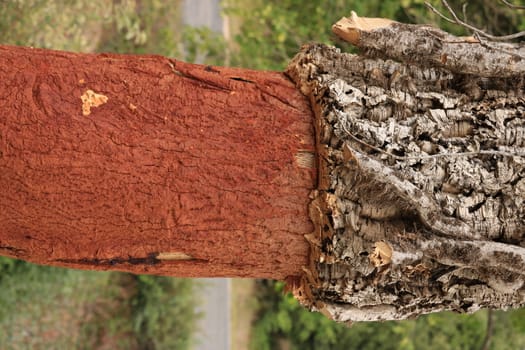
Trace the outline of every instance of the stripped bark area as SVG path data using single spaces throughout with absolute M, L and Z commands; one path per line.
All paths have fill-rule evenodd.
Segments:
M 312 193 L 310 215 L 316 230 L 307 236 L 311 247 L 311 262 L 294 294 L 306 305 L 338 321 L 367 321 L 410 318 L 421 314 L 445 310 L 472 312 L 482 308 L 518 307 L 525 304 L 525 105 L 523 86 L 515 83 L 523 76 L 501 77 L 484 80 L 476 76 L 424 65 L 416 66 L 393 61 L 341 53 L 337 49 L 321 45 L 305 46 L 289 65 L 287 72 L 310 100 L 315 113 L 319 170 L 318 189 Z
M 103 54 L 81 54 L 18 47 L 2 46 L 0 50 L 0 240 L 0 254 L 41 264 L 96 270 L 115 270 L 176 276 L 227 276 L 282 279 L 299 274 L 307 261 L 308 247 L 302 235 L 312 229 L 307 210 L 308 195 L 314 186 L 316 173 L 313 168 L 314 136 L 309 102 L 282 73 L 187 64 L 160 56 L 138 56 Z

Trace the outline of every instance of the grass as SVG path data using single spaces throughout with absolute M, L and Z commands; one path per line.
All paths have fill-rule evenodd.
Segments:
M 197 285 L 190 280 L 151 276 L 138 276 L 124 273 L 81 271 L 40 266 L 4 258 L 0 258 L 0 337 L 0 348 L 5 350 L 26 349 L 190 349 L 193 344 L 192 336 L 198 317 L 196 313 L 194 296 Z
M 0 338 L 0 348 L 7 349 L 78 348 L 85 340 L 82 335 L 82 325 L 89 311 L 88 307 L 105 294 L 108 295 L 114 292 L 113 287 L 107 289 L 110 273 L 81 272 L 56 268 L 44 267 L 16 261 L 8 270 L 4 268 L 0 277 Z M 8 258 L 1 258 L 4 262 Z
M 249 349 L 249 347 L 251 336 L 252 324 L 255 320 L 257 308 L 257 302 L 255 298 L 255 280 L 251 279 L 232 279 L 231 298 L 232 302 L 231 317 L 231 338 L 232 350 L 242 350 Z
M 69 0 L 20 0 L 16 1 L 4 1 L 0 3 L 0 43 L 77 51 L 90 51 L 94 50 L 101 34 L 102 24 L 112 21 L 111 10 L 112 0 L 73 1 Z
M 181 0 L 175 0 L 166 2 L 158 0 L 122 0 L 118 1 L 106 0 L 17 0 L 17 1 L 0 1 L 0 43 L 5 44 L 29 46 L 62 50 L 86 52 L 103 51 L 107 52 L 160 54 L 170 56 L 176 55 L 179 51 L 178 43 L 182 37 L 182 29 L 180 14 Z

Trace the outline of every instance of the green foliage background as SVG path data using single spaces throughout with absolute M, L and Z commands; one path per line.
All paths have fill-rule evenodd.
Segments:
M 450 24 L 426 9 L 424 4 L 425 0 L 324 0 L 305 1 L 295 0 L 254 0 L 250 2 L 239 0 L 232 0 L 226 8 L 226 13 L 243 19 L 239 32 L 235 39 L 237 47 L 232 64 L 250 68 L 282 70 L 303 44 L 313 41 L 329 44 L 335 44 L 348 52 L 351 48 L 335 38 L 331 32 L 331 26 L 343 16 L 347 16 L 352 9 L 360 16 L 389 18 L 408 23 L 433 24 L 458 35 L 468 34 L 463 28 Z M 522 12 L 512 10 L 504 6 L 496 0 L 448 0 L 462 18 L 462 4 L 468 4 L 465 12 L 468 21 L 477 27 L 497 35 L 508 34 L 525 29 L 525 17 Z M 443 9 L 439 0 L 427 0 L 439 9 Z M 513 3 L 518 4 L 525 3 L 521 0 Z
M 305 310 L 289 295 L 282 295 L 283 283 L 260 280 L 258 284 L 258 317 L 255 323 L 252 338 L 251 349 L 266 350 L 283 348 L 292 349 L 306 349 L 387 350 L 403 349 L 408 350 L 434 350 L 481 349 L 485 338 L 489 310 L 483 310 L 471 315 L 461 315 L 448 312 L 422 316 L 416 320 L 376 323 L 359 323 L 348 325 L 334 323 L 318 313 L 311 313 Z M 506 312 L 502 311 L 492 311 L 494 329 L 490 338 L 490 349 L 504 350 L 521 349 L 525 346 L 524 319 L 524 309 Z
M 331 34 L 331 24 L 354 9 L 360 16 L 393 18 L 403 22 L 432 23 L 456 34 L 468 34 L 465 30 L 445 22 L 425 9 L 423 0 L 235 0 L 223 1 L 224 11 L 232 20 L 235 36 L 228 42 L 219 35 L 205 28 L 189 28 L 181 25 L 180 1 L 144 0 L 15 0 L 0 2 L 0 43 L 78 51 L 102 51 L 157 54 L 210 64 L 239 66 L 259 69 L 282 70 L 303 44 L 312 41 L 334 44 L 345 50 L 353 50 Z M 134 276 L 116 273 L 84 272 L 37 266 L 0 257 L 0 349 L 59 348 L 98 348 L 112 336 L 113 348 L 128 349 L 191 349 L 196 316 L 193 296 L 196 286 L 192 281 L 148 276 Z M 487 310 L 471 315 L 435 314 L 408 321 L 347 325 L 336 324 L 318 314 L 305 311 L 288 295 L 282 295 L 283 283 L 258 281 L 258 318 L 254 324 L 252 348 L 258 350 L 283 348 L 300 349 L 480 349 L 485 336 L 488 314 Z M 466 13 L 468 20 L 478 27 L 495 34 L 507 34 L 525 29 L 525 16 L 520 12 L 509 10 L 496 0 L 469 0 Z M 525 347 L 525 310 L 517 310 L 509 312 L 493 312 L 494 328 L 490 349 L 516 349 Z M 464 1 L 449 0 L 460 15 Z M 438 9 L 440 0 L 430 0 Z M 525 0 L 515 0 L 515 4 L 525 5 Z
M 195 322 L 199 316 L 195 311 L 196 300 L 194 296 L 198 284 L 189 279 L 181 279 L 144 275 L 138 276 L 124 273 L 108 272 L 81 271 L 34 265 L 21 261 L 0 257 L 0 349 L 98 349 L 103 347 L 117 349 L 191 349 L 194 343 Z

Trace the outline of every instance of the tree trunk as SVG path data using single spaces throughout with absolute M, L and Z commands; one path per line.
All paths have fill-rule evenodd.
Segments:
M 442 310 L 472 312 L 482 307 L 505 308 L 525 305 L 525 113 L 523 51 L 520 45 L 485 43 L 467 38 L 459 39 L 427 26 L 409 26 L 380 19 L 358 20 L 357 15 L 333 29 L 364 50 L 362 56 L 345 54 L 324 45 L 307 45 L 290 64 L 287 72 L 310 103 L 279 73 L 190 65 L 160 57 L 139 57 L 108 55 L 84 55 L 8 47 L 0 50 L 0 112 L 0 200 L 0 244 L 3 254 L 45 264 L 94 269 L 110 269 L 183 276 L 235 276 L 281 278 L 302 275 L 288 280 L 301 303 L 338 321 L 401 319 Z M 312 169 L 317 155 L 318 180 Z M 305 209 L 309 192 L 311 200 L 308 216 Z M 477 54 L 468 56 L 466 44 Z M 312 123 L 317 137 L 314 145 Z
M 525 123 L 524 74 L 516 64 L 516 75 L 498 74 L 502 68 L 493 62 L 516 60 L 508 45 L 503 52 L 479 42 L 469 44 L 483 56 L 469 64 L 482 66 L 462 73 L 451 48 L 438 45 L 440 40 L 459 41 L 434 28 L 405 25 L 389 21 L 381 24 L 377 31 L 349 26 L 352 40 L 373 58 L 340 53 L 337 49 L 321 45 L 308 46 L 290 63 L 288 71 L 302 91 L 309 97 L 316 116 L 317 147 L 319 155 L 319 183 L 309 212 L 317 230 L 309 238 L 312 250 L 310 267 L 295 291 L 296 296 L 305 304 L 339 321 L 402 319 L 437 311 L 473 312 L 481 308 L 503 308 L 524 306 L 525 300 Z M 403 37 L 397 41 L 395 50 L 389 50 L 397 32 Z M 405 64 L 379 58 L 391 55 Z M 448 57 L 447 62 L 437 62 L 432 58 L 441 56 Z M 501 59 L 487 59 L 484 55 L 499 55 Z M 492 79 L 481 79 L 481 71 Z M 413 57 L 419 58 L 418 66 L 413 64 Z
M 158 56 L 139 56 L 79 54 L 36 49 L 1 46 L 0 54 L 0 254 L 41 264 L 99 270 L 116 270 L 177 276 L 232 276 L 282 279 L 300 274 L 309 250 L 302 234 L 313 230 L 307 214 L 308 194 L 315 186 L 313 123 L 309 103 L 283 74 L 188 64 Z

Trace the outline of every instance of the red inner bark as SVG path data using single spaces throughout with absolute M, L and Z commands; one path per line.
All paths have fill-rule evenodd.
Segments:
M 108 269 L 181 276 L 222 276 L 282 278 L 299 274 L 307 261 L 308 247 L 302 236 L 313 229 L 307 214 L 308 193 L 315 185 L 315 169 L 296 160 L 299 153 L 314 154 L 312 115 L 308 101 L 282 73 L 187 64 L 158 56 L 134 56 L 99 54 L 80 54 L 0 45 L 0 253 L 38 263 L 88 269 Z M 81 97 L 88 90 L 107 97 L 107 101 L 90 109 L 90 115 L 83 115 Z

